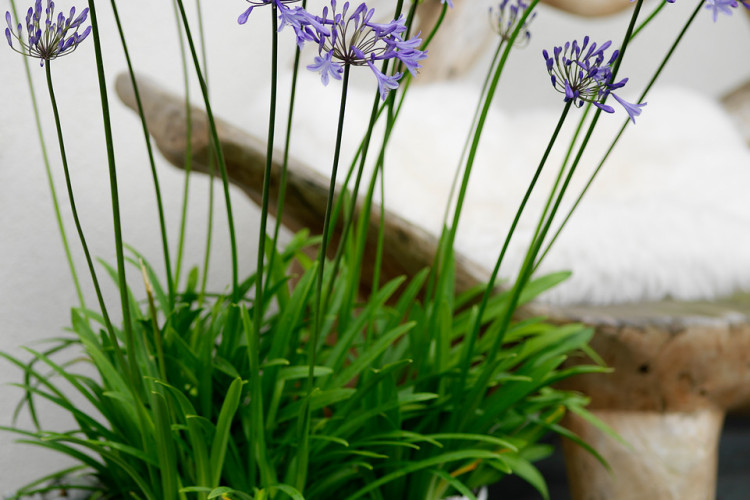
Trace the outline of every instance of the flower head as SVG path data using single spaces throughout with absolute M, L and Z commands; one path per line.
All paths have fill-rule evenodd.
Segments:
M 517 23 L 523 15 L 524 11 L 529 6 L 522 0 L 514 0 L 514 4 L 508 0 L 502 0 L 496 8 L 490 7 L 489 10 L 490 23 L 492 27 L 500 36 L 503 40 L 508 41 L 511 37 L 516 28 Z M 523 46 L 529 42 L 531 35 L 528 26 L 537 14 L 534 11 L 526 20 L 515 42 L 517 46 Z
M 721 13 L 732 16 L 732 8 L 737 8 L 741 2 L 746 8 L 750 9 L 750 1 L 746 0 L 706 0 L 705 5 L 706 9 L 711 10 L 714 22 L 717 22 L 719 14 Z
M 5 33 L 9 45 L 14 51 L 40 59 L 40 65 L 43 66 L 45 62 L 73 52 L 77 47 L 89 34 L 92 28 L 88 26 L 82 33 L 78 32 L 88 15 L 88 8 L 84 9 L 77 17 L 75 7 L 71 8 L 67 20 L 62 12 L 55 18 L 54 13 L 55 6 L 53 0 L 47 0 L 45 21 L 42 21 L 42 0 L 36 0 L 34 7 L 29 7 L 25 20 L 27 36 L 25 40 L 23 39 L 23 24 L 19 22 L 15 31 L 11 22 L 11 13 L 7 11 L 5 17 L 7 26 Z M 21 49 L 14 47 L 13 38 L 19 43 Z
M 605 64 L 604 52 L 611 46 L 611 40 L 598 47 L 595 42 L 590 44 L 588 35 L 580 46 L 577 41 L 568 42 L 562 47 L 555 47 L 552 56 L 545 50 L 543 50 L 546 66 L 554 88 L 565 95 L 564 102 L 573 102 L 579 108 L 585 102 L 589 102 L 608 113 L 613 113 L 615 109 L 604 102 L 610 94 L 622 105 L 634 123 L 636 116 L 640 115 L 641 108 L 647 104 L 631 104 L 616 96 L 613 91 L 622 87 L 627 83 L 627 78 L 615 83 L 611 67 L 620 54 L 616 49 Z
M 337 12 L 336 0 L 331 0 L 331 8 L 325 7 L 321 16 L 307 15 L 307 20 L 303 23 L 306 40 L 318 44 L 319 57 L 308 69 L 320 72 L 324 84 L 328 82 L 328 76 L 337 76 L 345 65 L 370 67 L 377 79 L 381 97 L 384 101 L 389 90 L 397 88 L 401 72 L 388 76 L 375 66 L 377 61 L 395 59 L 399 61 L 414 75 L 421 66 L 418 62 L 426 58 L 426 52 L 417 49 L 422 41 L 417 37 L 405 40 L 402 37 L 406 29 L 404 16 L 386 23 L 377 23 L 373 21 L 374 9 L 370 9 L 363 3 L 349 13 L 349 1 L 345 3 L 341 12 Z

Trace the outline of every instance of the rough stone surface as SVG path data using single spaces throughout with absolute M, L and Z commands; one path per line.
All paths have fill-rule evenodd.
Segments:
M 714 498 L 716 489 L 718 443 L 724 412 L 708 408 L 700 411 L 685 413 L 678 412 L 594 411 L 595 415 L 619 434 L 628 445 L 622 443 L 574 416 L 567 418 L 566 426 L 603 455 L 610 467 L 609 471 L 589 453 L 579 446 L 567 441 L 564 445 L 572 498 L 578 500 L 706 500 Z

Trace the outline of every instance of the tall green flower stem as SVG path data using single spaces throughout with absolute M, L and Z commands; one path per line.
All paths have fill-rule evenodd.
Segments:
M 239 295 L 238 276 L 238 263 L 236 237 L 234 226 L 234 222 L 229 189 L 229 183 L 225 160 L 220 144 L 215 121 L 208 96 L 208 89 L 202 73 L 197 53 L 184 8 L 183 0 L 175 0 L 177 1 L 197 76 L 199 81 L 209 123 L 209 128 L 221 174 L 228 221 L 231 251 L 232 281 L 232 301 L 236 303 L 240 299 Z
M 199 302 L 202 304 L 205 297 L 205 292 L 209 274 L 209 267 L 213 232 L 214 212 L 214 182 L 216 159 L 213 142 L 209 140 L 208 179 L 208 197 L 207 222 L 205 243 L 203 268 L 199 296 Z M 196 0 L 196 8 L 198 19 L 199 33 L 204 76 L 207 88 L 209 84 L 208 73 L 208 64 L 205 33 L 203 21 L 202 10 L 200 0 Z
M 70 175 L 64 143 L 63 133 L 59 113 L 52 82 L 51 69 L 51 61 L 45 61 L 47 83 L 56 126 L 62 163 L 70 206 L 76 228 L 86 260 L 92 280 L 106 329 L 110 337 L 110 341 L 117 354 L 121 361 L 125 359 L 120 349 L 116 334 L 108 313 L 94 265 L 83 231 L 78 214 Z
M 103 122 L 107 152 L 115 243 L 118 282 L 120 293 L 123 321 L 129 365 L 130 376 L 135 388 L 140 386 L 139 381 L 131 314 L 125 268 L 118 188 L 113 139 L 106 86 L 100 36 L 94 0 L 88 0 L 91 25 L 95 51 Z
M 140 428 L 146 429 L 148 420 L 144 402 L 144 387 L 137 360 L 137 353 L 131 316 L 129 291 L 127 285 L 120 214 L 119 198 L 113 139 L 106 85 L 99 27 L 94 0 L 88 0 L 90 18 L 95 52 L 100 99 L 107 152 L 111 197 L 117 266 L 117 274 L 120 296 L 127 354 L 127 366 L 117 342 L 114 346 L 123 370 L 127 371 L 128 386 L 132 392 L 133 400 Z M 153 445 L 144 432 L 141 436 L 141 445 L 147 454 L 152 453 Z M 153 483 L 156 475 L 154 467 L 149 464 L 147 468 Z
M 466 416 L 471 415 L 477 406 L 488 387 L 489 383 L 497 368 L 495 362 L 512 317 L 520 299 L 521 293 L 530 279 L 535 267 L 535 261 L 569 184 L 586 148 L 600 116 L 602 110 L 597 108 L 576 156 L 556 197 L 554 189 L 550 194 L 548 204 L 555 199 L 546 221 L 541 219 L 518 276 L 511 290 L 508 305 L 498 324 L 493 343 L 487 355 L 484 368 L 480 374 L 475 390 L 469 395 Z M 614 82 L 632 35 L 643 0 L 638 0 L 633 13 L 621 47 L 619 56 L 613 65 L 611 78 Z M 478 311 L 473 329 L 472 336 L 477 336 L 481 323 L 481 319 L 494 285 L 493 279 L 488 284 Z M 461 421 L 460 429 L 467 420 L 465 416 Z
M 186 129 L 185 133 L 186 139 L 185 143 L 184 168 L 185 175 L 183 187 L 183 195 L 180 219 L 180 225 L 176 258 L 175 273 L 174 271 L 176 281 L 179 282 L 182 268 L 182 262 L 184 255 L 184 248 L 186 235 L 187 217 L 187 213 L 189 201 L 189 190 L 192 171 L 192 111 L 190 99 L 189 76 L 185 45 L 183 37 L 183 30 L 177 5 L 173 1 L 173 6 L 177 30 L 177 36 L 179 43 L 182 69 L 183 71 L 183 87 L 185 91 L 185 97 L 184 101 Z
M 278 76 L 278 67 L 277 63 L 278 53 L 277 5 L 272 2 L 271 15 L 272 40 L 271 49 L 271 84 L 267 141 L 266 161 L 263 178 L 261 201 L 261 216 L 259 234 L 255 287 L 255 296 L 253 312 L 253 322 L 256 333 L 259 337 L 263 321 L 264 309 L 263 286 L 263 270 L 265 254 L 265 246 L 267 235 L 267 226 L 269 202 L 270 179 L 274 146 Z
M 364 162 L 360 160 L 363 151 L 368 147 L 370 142 L 375 123 L 380 117 L 384 111 L 390 108 L 390 100 L 380 105 L 379 94 L 376 94 L 373 106 L 377 111 L 374 115 L 374 122 L 372 114 L 365 136 L 360 143 L 359 147 L 351 164 L 343 185 L 348 186 L 358 161 L 359 161 L 361 166 Z M 406 72 L 398 88 L 401 89 L 399 103 L 394 113 L 394 123 L 400 112 L 404 99 L 412 81 L 412 76 L 410 72 Z M 420 50 L 426 50 L 443 21 L 448 7 L 446 3 L 443 8 L 440 16 L 435 25 L 428 36 L 425 40 Z M 407 21 L 409 29 L 416 13 L 419 2 L 415 1 L 410 10 L 410 16 Z M 338 199 L 337 204 L 333 211 L 333 221 L 335 221 L 341 206 L 347 198 L 344 196 Z M 397 16 L 400 12 L 402 7 L 402 1 L 397 6 Z M 381 71 L 385 72 L 387 68 L 387 59 L 382 67 Z
M 309 455 L 310 400 L 313 390 L 313 380 L 314 370 L 317 360 L 317 346 L 322 324 L 321 300 L 323 287 L 324 271 L 328 241 L 327 236 L 330 230 L 331 212 L 333 207 L 337 174 L 340 155 L 349 79 L 350 65 L 345 63 L 342 81 L 342 88 L 336 140 L 328 195 L 324 220 L 323 235 L 319 252 L 313 315 L 313 322 L 311 326 L 311 334 L 308 345 L 309 370 L 307 380 L 306 401 L 300 414 L 298 428 L 300 432 L 299 439 L 300 443 L 296 459 L 296 471 L 295 484 L 298 490 L 303 491 L 306 481 L 307 467 Z
M 630 121 L 626 119 L 592 174 L 571 208 L 566 215 L 540 257 L 537 261 L 535 270 L 544 259 L 561 232 L 580 203 L 583 197 L 589 189 L 599 172 L 619 141 Z M 700 0 L 693 12 L 661 62 L 652 78 L 649 82 L 640 96 L 637 102 L 643 102 L 652 87 L 666 66 L 671 57 L 690 26 L 703 6 L 705 1 Z M 633 34 L 632 39 L 639 33 L 640 26 Z M 667 2 L 665 0 L 658 9 L 660 9 Z M 652 14 L 647 21 L 653 18 Z
M 379 110 L 380 97 L 378 91 L 376 91 L 368 125 L 359 153 L 359 165 L 350 197 L 350 205 L 345 216 L 341 236 L 333 264 L 333 276 L 337 275 L 346 247 L 346 243 L 353 221 L 357 205 L 359 191 L 373 131 L 377 120 L 380 115 Z M 364 243 L 363 239 L 367 236 L 369 225 L 369 218 L 372 198 L 371 194 L 365 198 L 360 217 L 360 232 L 364 235 L 356 240 L 362 241 L 355 251 L 354 271 L 348 283 L 348 290 L 344 298 L 351 304 L 356 295 L 362 263 Z M 334 280 L 330 280 L 322 303 L 326 304 L 332 293 Z M 386 75 L 389 61 L 385 60 L 380 70 Z M 340 318 L 341 328 L 345 328 L 349 318 L 344 317 Z M 356 165 L 356 161 L 351 164 L 347 178 L 351 175 Z M 348 196 L 343 196 L 339 198 L 339 203 L 344 203 Z M 386 126 L 386 136 L 390 133 L 390 126 Z M 329 240 L 330 235 L 324 232 Z M 346 306 L 343 310 L 350 310 Z M 335 223 L 335 214 L 332 221 Z M 372 178 L 376 176 L 375 171 Z
M 362 177 L 375 124 L 384 110 L 387 110 L 387 121 L 378 161 L 373 170 L 368 191 L 364 199 L 360 213 L 358 230 L 355 238 L 356 246 L 354 252 L 355 257 L 354 270 L 348 283 L 348 289 L 344 296 L 349 305 L 355 298 L 360 279 L 365 241 L 368 233 L 373 194 L 376 180 L 384 159 L 384 152 L 399 109 L 393 112 L 396 91 L 389 93 L 385 103 L 380 107 L 380 93 L 376 92 L 374 98 L 369 123 L 359 149 L 347 175 L 346 186 L 353 172 L 358 158 L 359 164 L 350 199 L 350 205 L 344 220 L 344 224 L 338 249 L 334 259 L 333 276 L 337 274 L 345 249 L 345 244 L 354 219 Z M 410 28 L 416 13 L 418 2 L 413 2 L 407 17 L 407 33 Z M 374 285 L 377 281 L 380 267 L 379 255 L 380 250 L 379 245 L 372 279 Z M 403 0 L 399 0 L 394 13 L 394 18 L 398 18 L 403 8 Z M 324 305 L 331 295 L 334 281 L 330 281 L 325 296 Z M 388 74 L 389 60 L 384 60 L 381 69 L 382 74 Z M 381 216 L 381 223 L 379 231 L 379 239 L 382 243 L 383 224 Z M 384 213 L 384 196 L 380 203 L 381 212 Z M 440 25 L 439 21 L 431 32 L 432 36 Z M 346 197 L 340 197 L 339 203 L 345 202 Z M 346 322 L 349 318 L 339 318 L 340 322 Z M 440 20 L 444 17 L 444 7 Z M 401 100 L 406 90 L 403 90 Z M 348 306 L 343 310 L 349 310 Z M 336 208 L 334 214 L 338 213 Z
M 452 279 L 452 273 L 447 271 L 451 268 L 453 261 L 453 248 L 456 236 L 469 181 L 486 120 L 506 62 L 517 37 L 539 1 L 533 0 L 523 12 L 507 42 L 501 41 L 506 44 L 488 87 L 486 93 L 483 106 L 477 119 L 458 194 L 451 225 L 443 229 L 428 279 L 425 294 L 428 299 L 428 304 L 433 304 L 428 320 L 424 326 L 423 336 L 434 330 L 438 321 L 440 305 L 444 299 L 451 300 L 452 296 L 451 286 L 448 280 Z M 416 373 L 419 369 L 418 362 L 413 366 Z M 481 321 L 481 311 L 477 321 Z M 488 288 L 493 287 L 491 282 Z
M 277 199 L 277 204 L 274 228 L 272 239 L 272 250 L 269 260 L 269 274 L 274 267 L 274 260 L 278 243 L 282 221 L 285 200 L 289 155 L 291 143 L 291 134 L 293 121 L 296 90 L 299 72 L 299 67 L 301 52 L 299 46 L 296 46 L 291 81 L 291 87 L 289 101 L 289 109 L 287 117 L 287 122 L 281 171 Z M 306 9 L 306 0 L 302 0 L 302 9 Z M 269 275 L 269 279 L 266 285 L 267 290 L 271 280 Z
M 476 319 L 472 330 L 469 334 L 463 358 L 460 363 L 461 369 L 460 377 L 455 387 L 455 392 L 456 401 L 460 401 L 463 397 L 465 385 L 480 327 L 483 313 L 494 290 L 494 284 L 497 278 L 500 267 L 512 237 L 523 212 L 541 174 L 573 103 L 569 100 L 565 106 L 554 131 L 516 213 L 513 221 L 508 231 L 499 256 L 491 274 L 480 304 L 478 308 Z M 453 415 L 454 421 L 464 421 L 465 417 L 456 412 Z M 509 306 L 509 310 L 513 310 L 514 306 Z
M 155 192 L 165 266 L 169 300 L 170 305 L 173 306 L 175 299 L 175 288 L 172 274 L 163 205 L 159 179 L 156 169 L 151 140 L 148 130 L 139 90 L 133 68 L 122 26 L 115 0 L 111 0 L 111 5 L 124 53 L 141 123 L 149 161 Z
M 68 265 L 74 284 L 79 304 L 83 308 L 85 308 L 85 301 L 80 284 L 77 271 L 72 256 L 66 232 L 61 213 L 53 178 L 45 140 L 43 135 L 39 110 L 35 91 L 27 58 L 22 58 L 31 99 L 35 122 L 47 178 L 56 219 Z M 17 12 L 14 0 L 11 0 L 11 7 L 15 19 L 18 19 Z
M 440 273 L 443 263 L 452 261 L 453 255 L 453 247 L 464 202 L 473 166 L 486 119 L 500 79 L 508 57 L 518 35 L 523 28 L 526 20 L 533 11 L 539 0 L 533 0 L 524 11 L 507 43 L 493 76 L 486 93 L 486 97 L 480 114 L 477 120 L 474 135 L 468 155 L 457 199 L 452 222 L 449 228 L 444 232 L 436 255 L 430 282 L 428 286 L 428 294 L 435 296 L 439 295 L 441 290 L 445 285 L 444 281 L 446 278 L 445 273 Z M 437 287 L 433 292 L 432 288 L 432 281 L 436 278 L 435 273 L 439 273 Z
M 472 140 L 472 136 L 475 132 L 479 116 L 482 109 L 483 103 L 486 99 L 486 95 L 489 84 L 494 73 L 504 44 L 504 40 L 502 36 L 494 53 L 482 86 L 479 99 L 471 123 L 459 160 L 452 182 L 448 198 L 446 201 L 446 208 L 443 220 L 443 228 L 447 225 L 451 204 L 455 194 L 462 165 L 463 165 Z

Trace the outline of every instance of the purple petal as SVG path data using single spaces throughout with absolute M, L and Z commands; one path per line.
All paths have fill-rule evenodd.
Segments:
M 248 18 L 254 7 L 252 6 L 251 6 L 244 12 L 238 17 L 238 24 L 243 25 L 247 22 Z
M 605 112 L 610 113 L 614 113 L 614 108 L 601 102 L 595 101 L 592 103 L 598 108 Z
M 77 36 L 76 44 L 79 44 L 90 34 L 91 30 L 91 26 L 88 26 L 83 33 Z
M 326 52 L 324 57 L 316 56 L 314 60 L 314 64 L 306 66 L 308 70 L 320 72 L 321 77 L 321 81 L 325 87 L 329 82 L 329 77 L 332 77 L 337 80 L 341 80 L 341 74 L 343 71 L 343 67 L 332 59 L 333 55 L 331 52 Z
M 635 117 L 641 115 L 641 108 L 645 106 L 648 103 L 637 104 L 633 104 L 625 101 L 613 93 L 611 94 L 620 105 L 621 104 L 628 114 L 632 122 L 635 124 Z
M 568 81 L 566 79 L 565 81 L 565 89 L 564 87 L 565 92 L 566 100 L 570 100 L 575 98 L 576 97 Z
M 375 75 L 378 83 L 378 87 L 381 98 L 384 102 L 389 91 L 398 88 L 398 81 L 402 75 L 401 73 L 397 73 L 391 76 L 385 75 L 378 69 L 375 66 L 369 58 L 366 62 Z

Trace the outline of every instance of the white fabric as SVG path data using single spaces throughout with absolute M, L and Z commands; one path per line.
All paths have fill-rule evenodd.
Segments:
M 750 288 L 750 152 L 727 113 L 714 100 L 683 88 L 655 88 L 635 126 L 631 125 L 540 268 L 539 273 L 571 269 L 573 278 L 544 295 L 541 300 L 560 304 L 581 303 L 600 304 L 663 299 L 708 299 Z M 436 234 L 441 226 L 449 189 L 476 102 L 476 90 L 453 82 L 415 88 L 407 101 L 391 142 L 386 165 L 386 203 L 389 208 Z M 513 217 L 563 108 L 561 97 L 559 109 L 537 109 L 513 114 L 491 109 L 473 172 L 455 247 L 486 268 L 488 277 Z M 307 94 L 298 104 L 294 151 L 322 173 L 329 175 L 335 129 L 323 114 L 337 110 L 337 92 L 304 83 Z M 581 110 L 573 108 L 512 242 L 500 276 L 510 279 L 516 275 Z M 561 221 L 627 114 L 615 104 L 615 115 L 602 114 L 589 150 L 580 165 L 556 220 Z M 344 158 L 351 157 L 372 103 L 372 94 L 353 90 L 349 96 Z

